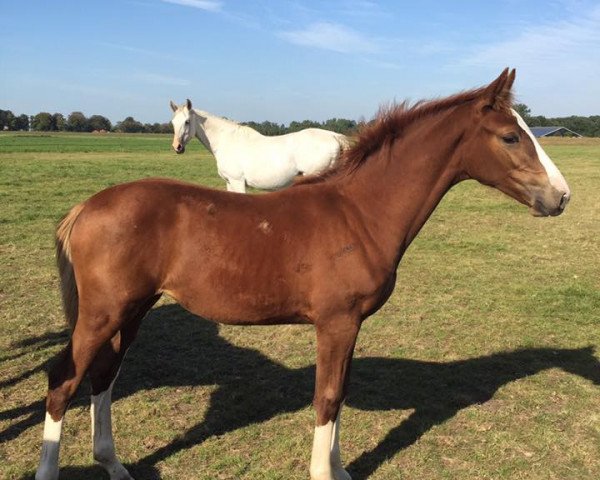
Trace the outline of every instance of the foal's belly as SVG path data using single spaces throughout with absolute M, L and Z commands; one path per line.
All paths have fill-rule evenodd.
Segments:
M 275 324 L 309 323 L 303 312 L 307 312 L 306 285 L 286 270 L 273 252 L 263 251 L 258 244 L 253 248 L 251 242 L 246 239 L 248 249 L 244 250 L 241 245 L 237 248 L 246 252 L 241 256 L 237 256 L 229 249 L 225 249 L 228 255 L 218 251 L 217 247 L 212 247 L 210 255 L 206 255 L 201 258 L 189 258 L 174 268 L 163 291 L 172 297 L 185 308 L 195 314 L 213 321 L 226 324 L 266 325 Z
M 164 290 L 170 296 L 186 309 L 192 313 L 206 319 L 219 323 L 231 325 L 267 325 L 290 324 L 306 324 L 311 323 L 310 319 L 306 316 L 284 304 L 265 303 L 261 305 L 258 304 L 262 299 L 251 300 L 229 297 L 215 292 L 210 295 L 196 295 L 192 292 Z

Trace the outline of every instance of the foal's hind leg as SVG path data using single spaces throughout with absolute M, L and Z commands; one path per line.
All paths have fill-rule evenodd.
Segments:
M 132 478 L 116 457 L 112 432 L 111 405 L 112 390 L 120 369 L 120 366 L 129 347 L 135 338 L 142 318 L 160 296 L 156 296 L 140 305 L 139 309 L 132 313 L 132 319 L 126 322 L 121 330 L 108 342 L 103 345 L 90 367 L 89 372 L 92 387 L 91 406 L 91 412 L 94 459 L 109 473 L 111 480 L 132 480 Z
M 116 457 L 112 432 L 111 407 L 111 399 L 113 386 L 118 374 L 118 367 L 124 354 L 121 350 L 122 346 L 122 333 L 117 333 L 113 339 L 101 348 L 90 369 L 89 374 L 92 385 L 91 408 L 90 412 L 92 429 L 94 459 L 108 472 L 111 480 L 131 480 L 131 476 Z
M 98 354 L 124 325 L 126 320 L 131 318 L 131 308 L 126 306 L 126 302 L 120 302 L 107 296 L 115 304 L 120 306 L 116 308 L 108 308 L 90 304 L 84 299 L 80 299 L 78 319 L 73 331 L 71 341 L 59 356 L 58 360 L 49 373 L 49 385 L 46 406 L 46 417 L 41 459 L 36 475 L 36 480 L 57 480 L 59 470 L 58 463 L 61 429 L 65 412 L 83 377 Z M 119 369 L 117 365 L 115 372 Z
M 109 340 L 116 332 L 116 327 L 112 328 L 108 325 L 103 325 L 99 328 L 90 329 L 87 320 L 80 315 L 80 319 L 75 327 L 71 340 L 65 349 L 59 355 L 58 360 L 49 372 L 48 391 L 46 406 L 46 414 L 41 459 L 35 478 L 39 480 L 57 480 L 59 471 L 58 463 L 60 440 L 63 418 L 68 405 L 88 368 L 102 345 Z

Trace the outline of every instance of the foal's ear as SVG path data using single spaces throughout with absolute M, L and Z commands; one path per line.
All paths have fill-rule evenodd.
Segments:
M 173 112 L 176 112 L 178 108 L 178 107 L 171 99 L 170 104 L 170 106 Z
M 192 108 L 192 102 L 188 99 L 186 99 L 186 106 L 188 110 L 191 110 Z
M 507 67 L 503 71 L 497 79 L 496 79 L 486 87 L 483 93 L 483 99 L 484 103 L 483 108 L 487 109 L 491 108 L 497 111 L 505 111 L 511 108 L 513 99 L 512 90 L 512 86 L 514 82 L 516 74 L 516 69 L 509 70 Z

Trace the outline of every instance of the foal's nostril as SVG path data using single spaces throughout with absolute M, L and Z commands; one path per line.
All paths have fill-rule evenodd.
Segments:
M 568 193 L 565 193 L 561 198 L 559 205 L 560 210 L 564 210 L 568 202 L 569 202 L 570 196 Z

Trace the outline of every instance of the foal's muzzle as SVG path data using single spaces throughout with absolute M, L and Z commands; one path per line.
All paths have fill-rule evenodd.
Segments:
M 533 216 L 558 216 L 564 211 L 570 199 L 570 192 L 563 192 L 553 189 L 552 194 L 547 194 L 538 196 L 531 208 Z

